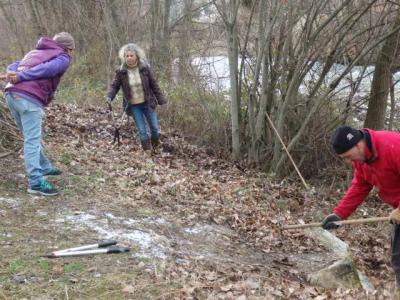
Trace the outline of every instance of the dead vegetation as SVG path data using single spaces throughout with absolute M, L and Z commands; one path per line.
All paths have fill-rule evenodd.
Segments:
M 20 144 L 21 138 L 18 133 L 14 122 L 11 117 L 9 112 L 4 102 L 2 100 L 0 103 L 0 132 L 2 133 L 0 139 L 0 158 L 6 157 L 11 154 L 18 148 L 18 144 Z M 0 96 L 3 98 L 1 92 Z
M 338 200 L 343 191 L 316 187 L 315 193 L 305 193 L 300 185 L 283 181 L 275 182 L 265 174 L 252 171 L 208 155 L 205 151 L 187 143 L 178 133 L 164 131 L 162 137 L 163 148 L 152 156 L 144 154 L 136 141 L 132 123 L 124 123 L 121 129 L 122 146 L 112 144 L 113 129 L 105 108 L 97 107 L 80 108 L 72 105 L 54 105 L 47 114 L 45 130 L 46 148 L 56 165 L 64 171 L 63 177 L 50 180 L 64 192 L 56 198 L 39 198 L 26 195 L 23 162 L 18 152 L 2 159 L 3 168 L 0 172 L 0 244 L 2 255 L 0 262 L 0 295 L 7 299 L 256 299 L 388 299 L 392 286 L 392 272 L 389 266 L 388 224 L 347 227 L 337 231 L 337 236 L 348 242 L 355 257 L 357 267 L 367 274 L 377 290 L 374 295 L 368 295 L 362 290 L 327 290 L 313 286 L 306 281 L 307 272 L 329 263 L 332 258 L 323 246 L 315 243 L 300 231 L 282 232 L 279 225 L 321 220 Z M 206 255 L 195 256 L 183 251 L 183 244 L 168 241 L 173 254 L 164 259 L 138 257 L 134 255 L 138 250 L 132 243 L 132 255 L 113 255 L 81 258 L 49 260 L 39 257 L 51 249 L 71 247 L 97 240 L 102 235 L 89 228 L 78 229 L 64 220 L 69 215 L 78 215 L 84 212 L 95 213 L 104 224 L 111 224 L 105 216 L 110 213 L 121 218 L 162 218 L 177 228 L 190 228 L 199 224 L 222 226 L 234 234 L 221 236 L 228 246 L 223 248 L 205 238 L 190 245 L 200 253 L 219 253 L 215 259 L 207 259 Z M 366 216 L 384 216 L 387 212 L 382 204 L 371 197 L 355 217 Z M 175 237 L 173 228 L 159 225 L 159 230 L 167 237 Z

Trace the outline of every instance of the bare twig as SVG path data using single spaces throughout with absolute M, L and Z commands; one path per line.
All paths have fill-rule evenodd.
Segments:
M 68 291 L 68 287 L 69 286 L 65 285 L 65 292 L 66 300 L 69 300 Z
M 1 153 L 0 155 L 0 159 L 4 158 L 12 154 L 14 152 L 7 152 L 5 153 Z
M 3 300 L 8 300 L 9 299 L 5 294 L 1 288 L 0 291 L 0 298 Z
M 305 180 L 301 174 L 297 166 L 288 150 L 280 136 L 278 132 L 268 114 L 269 113 L 265 113 L 266 117 L 270 125 L 277 136 L 279 140 L 282 145 L 283 149 L 284 149 L 293 165 L 301 180 L 306 189 L 309 190 L 309 186 L 307 184 Z

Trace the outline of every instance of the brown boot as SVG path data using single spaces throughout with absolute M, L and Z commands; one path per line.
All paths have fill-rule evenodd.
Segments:
M 151 143 L 153 148 L 153 150 L 157 149 L 160 144 L 159 138 L 158 137 L 156 138 L 152 137 L 151 139 Z
M 142 149 L 145 151 L 151 150 L 151 144 L 149 139 L 145 140 L 143 140 L 141 141 Z

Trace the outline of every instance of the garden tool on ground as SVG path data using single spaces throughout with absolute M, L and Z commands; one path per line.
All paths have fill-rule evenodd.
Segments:
M 114 128 L 114 134 L 113 143 L 117 142 L 119 147 L 121 145 L 120 138 L 120 130 L 121 124 L 125 115 L 125 108 L 119 120 L 116 120 L 114 117 L 113 111 L 111 103 L 107 103 L 108 105 L 109 112 L 111 116 L 112 121 Z
M 370 218 L 355 219 L 339 221 L 333 222 L 338 225 L 355 224 L 373 223 L 376 222 L 388 221 L 391 219 L 388 217 L 374 217 Z M 282 228 L 283 230 L 292 229 L 301 229 L 315 227 L 321 227 L 323 223 L 319 222 L 321 223 L 313 223 L 303 224 L 291 225 L 283 226 Z
M 117 246 L 117 241 L 113 240 L 106 240 L 100 242 L 96 244 L 85 245 L 77 247 L 60 250 L 44 255 L 43 257 L 52 258 L 71 256 L 84 256 L 98 254 L 102 254 L 123 253 L 131 251 L 128 247 Z

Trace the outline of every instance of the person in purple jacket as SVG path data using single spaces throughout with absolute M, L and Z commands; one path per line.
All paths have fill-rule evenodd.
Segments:
M 9 82 L 5 89 L 5 97 L 7 104 L 24 139 L 24 157 L 28 179 L 28 193 L 50 196 L 58 195 L 58 191 L 45 178 L 45 176 L 54 175 L 60 175 L 62 172 L 54 167 L 46 156 L 44 152 L 42 141 L 42 123 L 45 108 L 50 104 L 61 78 L 69 67 L 72 55 L 75 45 L 73 37 L 68 32 L 62 32 L 57 34 L 52 38 L 44 37 L 40 38 L 35 49 L 27 53 L 22 59 L 8 66 L 7 71 L 6 80 Z

